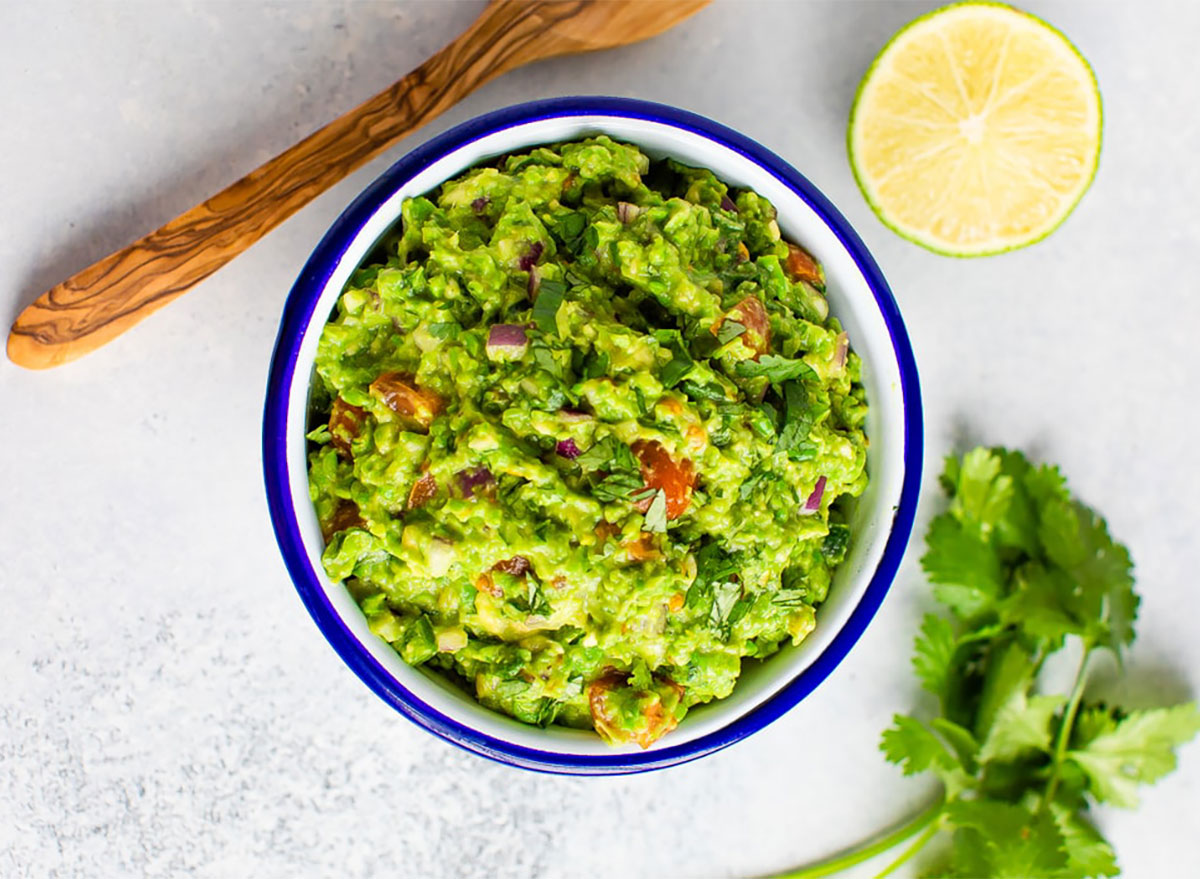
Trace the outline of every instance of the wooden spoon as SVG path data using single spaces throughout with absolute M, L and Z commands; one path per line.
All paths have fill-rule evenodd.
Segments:
M 46 368 L 69 362 L 102 346 L 207 277 L 321 193 L 404 136 L 430 121 L 476 88 L 503 73 L 537 60 L 630 44 L 660 34 L 707 4 L 706 0 L 493 0 L 467 31 L 407 76 L 210 198 L 123 249 L 108 256 L 47 291 L 17 316 L 8 339 L 7 354 L 12 361 L 27 368 Z

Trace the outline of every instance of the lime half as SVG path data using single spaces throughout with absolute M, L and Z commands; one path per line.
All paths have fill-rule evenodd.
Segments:
M 1102 110 L 1097 82 L 1088 63 L 1060 32 L 1032 15 L 999 3 L 968 2 L 948 6 L 918 18 L 896 34 L 878 55 L 860 84 L 850 118 L 847 142 L 851 165 L 865 197 L 883 222 L 904 237 L 934 251 L 953 256 L 983 256 L 1029 245 L 1047 236 L 1067 217 L 1094 178 L 1101 146 Z

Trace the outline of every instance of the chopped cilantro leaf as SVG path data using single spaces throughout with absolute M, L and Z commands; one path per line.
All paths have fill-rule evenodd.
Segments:
M 650 532 L 661 533 L 667 531 L 667 516 L 666 495 L 662 489 L 658 489 L 655 493 L 651 502 L 644 516 L 643 530 Z
M 696 400 L 707 400 L 717 402 L 727 402 L 727 397 L 725 391 L 718 383 L 702 383 L 690 380 L 684 380 L 680 386 L 684 393 Z
M 841 564 L 845 557 L 850 541 L 850 529 L 847 525 L 838 523 L 830 523 L 829 532 L 822 542 L 821 553 L 827 564 L 831 567 Z
M 548 335 L 557 335 L 556 314 L 563 301 L 566 289 L 565 284 L 559 281 L 544 280 L 539 285 L 531 316 L 534 322 L 542 332 Z
M 801 381 L 794 380 L 785 382 L 782 388 L 785 406 L 782 425 L 776 443 L 776 449 L 785 453 L 794 460 L 808 460 L 815 452 L 815 448 L 808 441 L 811 431 L 821 416 L 828 411 L 827 407 L 823 409 L 820 401 L 813 399 Z
M 815 370 L 802 360 L 786 358 L 781 356 L 764 354 L 757 361 L 749 360 L 738 363 L 736 367 L 737 376 L 749 378 L 765 375 L 772 384 L 780 385 L 789 380 L 807 378 L 815 378 Z
M 726 319 L 720 324 L 717 334 L 717 339 L 721 344 L 725 344 L 740 336 L 746 332 L 746 327 L 742 324 L 736 321 Z

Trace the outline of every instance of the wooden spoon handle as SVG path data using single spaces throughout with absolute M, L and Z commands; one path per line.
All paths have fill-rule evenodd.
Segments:
M 405 135 L 425 124 L 483 83 L 537 56 L 530 44 L 555 24 L 554 4 L 517 5 L 493 1 L 465 33 L 407 76 L 210 198 L 123 249 L 104 258 L 41 295 L 15 320 L 6 346 L 9 359 L 27 368 L 46 368 L 69 362 L 107 343 L 214 272 L 321 193 Z

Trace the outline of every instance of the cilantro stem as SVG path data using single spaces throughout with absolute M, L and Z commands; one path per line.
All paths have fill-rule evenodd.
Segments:
M 929 825 L 919 837 L 896 859 L 876 875 L 875 879 L 884 879 L 914 856 L 941 830 L 941 822 L 936 822 Z
M 1045 809 L 1053 801 L 1060 779 L 1061 768 L 1087 680 L 1089 661 L 1094 647 L 1085 642 L 1085 647 L 1065 712 L 1057 733 L 1052 761 L 1051 775 L 1041 801 L 1041 808 Z
M 765 879 L 817 879 L 833 875 L 890 850 L 925 828 L 927 832 L 918 841 L 922 846 L 940 827 L 940 823 L 935 823 L 942 815 L 946 804 L 944 792 L 926 809 L 875 842 L 851 849 L 827 859 L 790 871 L 773 875 Z M 905 860 L 917 851 L 919 844 L 901 856 Z

